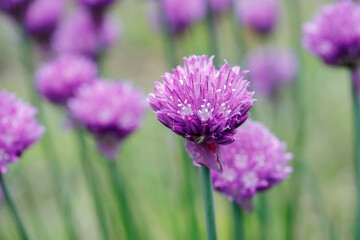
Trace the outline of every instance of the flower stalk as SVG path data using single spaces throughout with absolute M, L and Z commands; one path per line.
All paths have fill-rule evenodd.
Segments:
M 240 207 L 236 201 L 234 201 L 230 204 L 232 204 L 233 220 L 234 236 L 234 240 L 244 240 L 245 238 L 245 234 L 243 220 L 243 212 Z
M 133 240 L 138 239 L 136 235 L 136 227 L 131 210 L 129 202 L 127 198 L 127 194 L 128 194 L 127 190 L 125 186 L 126 180 L 125 181 L 122 175 L 122 172 L 118 170 L 116 162 L 114 159 L 105 159 L 106 164 L 113 187 L 115 193 L 117 198 L 117 201 L 122 218 L 125 235 L 127 240 Z
M 192 183 L 194 180 L 194 176 L 192 170 L 191 160 L 183 145 L 183 139 L 180 139 L 181 146 L 182 150 L 182 160 L 184 179 L 184 195 L 183 193 L 185 200 L 188 214 L 189 224 L 189 239 L 193 239 L 195 240 L 200 239 L 196 211 L 196 198 L 193 185 Z
M 209 51 L 211 55 L 215 55 L 216 56 L 214 59 L 214 63 L 217 67 L 219 63 L 218 60 L 219 58 L 220 60 L 219 52 L 218 41 L 217 43 L 216 28 L 214 18 L 214 16 L 211 5 L 211 1 L 210 0 L 206 0 L 207 5 L 207 9 L 206 22 L 208 30 L 210 45 L 209 44 L 210 48 Z
M 355 67 L 351 69 L 352 87 L 352 95 L 354 112 L 355 134 L 355 151 L 354 155 L 355 159 L 354 165 L 355 164 L 356 187 L 357 200 L 356 201 L 356 214 L 355 239 L 360 239 L 360 95 L 360 75 L 358 69 Z
M 201 181 L 203 196 L 204 205 L 206 221 L 207 231 L 207 239 L 210 240 L 217 240 L 216 223 L 215 218 L 215 214 L 213 196 L 213 190 L 211 177 L 211 173 L 209 168 L 201 165 L 200 169 L 201 177 Z
M 80 152 L 80 156 L 82 164 L 82 168 L 90 191 L 93 199 L 98 222 L 102 237 L 102 239 L 107 240 L 109 239 L 108 231 L 106 223 L 106 217 L 104 208 L 101 202 L 100 193 L 99 188 L 95 179 L 95 172 L 92 165 L 91 160 L 88 155 L 88 149 L 85 138 L 84 130 L 80 128 L 77 128 L 76 132 L 78 140 Z
M 74 217 L 70 201 L 63 186 L 61 182 L 62 176 L 61 169 L 58 156 L 55 150 L 53 138 L 39 97 L 36 91 L 33 78 L 34 71 L 33 56 L 32 58 L 31 43 L 30 38 L 25 31 L 21 30 L 21 44 L 20 42 L 21 50 L 21 60 L 27 80 L 26 82 L 28 86 L 27 87 L 32 104 L 36 106 L 38 110 L 38 118 L 40 122 L 44 125 L 47 130 L 43 137 L 41 143 L 42 151 L 45 157 L 46 161 L 46 165 L 51 176 L 55 194 L 56 196 L 57 205 L 62 209 L 63 219 L 64 225 L 66 226 L 69 239 L 73 240 L 77 239 L 76 226 Z
M 28 240 L 29 238 L 27 232 L 14 203 L 11 196 L 8 190 L 7 185 L 5 181 L 4 177 L 1 173 L 0 176 L 0 182 L 4 196 L 10 209 L 13 216 L 16 222 L 19 232 L 20 235 L 23 240 Z

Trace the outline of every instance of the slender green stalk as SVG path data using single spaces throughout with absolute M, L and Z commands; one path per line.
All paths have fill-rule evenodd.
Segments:
M 302 162 L 299 163 L 299 168 L 301 168 L 301 171 L 305 173 L 306 179 L 306 183 L 310 192 L 310 196 L 311 196 L 314 207 L 318 212 L 318 214 L 322 217 L 321 220 L 323 228 L 324 233 L 328 231 L 328 239 L 332 240 L 336 240 L 339 239 L 339 238 L 334 228 L 333 224 L 326 216 L 324 207 L 321 203 L 323 202 L 319 187 L 316 180 L 314 178 L 314 174 L 310 171 L 312 170 L 307 167 L 307 165 Z
M 207 230 L 207 234 L 208 240 L 217 240 L 216 223 L 215 218 L 215 214 L 213 196 L 213 192 L 211 176 L 210 169 L 204 166 L 200 166 L 201 177 L 201 181 L 203 196 L 204 205 L 206 221 Z
M 126 181 L 123 177 L 121 171 L 118 171 L 116 162 L 112 159 L 106 159 L 105 161 L 107 164 L 109 175 L 111 178 L 114 190 L 116 194 L 118 204 L 124 227 L 125 234 L 127 240 L 133 240 L 138 239 L 136 236 L 137 233 L 135 224 L 128 199 L 127 200 L 128 193 L 126 187 Z
M 162 30 L 163 34 L 165 51 L 166 53 L 168 64 L 170 67 L 174 67 L 177 65 L 176 54 L 176 49 L 172 33 L 171 32 L 171 28 L 166 18 L 163 0 L 157 0 L 158 2 L 158 9 L 160 17 Z
M 268 218 L 268 200 L 265 192 L 259 194 L 259 212 L 260 228 L 262 229 L 260 232 L 260 239 L 263 240 L 267 240 L 268 238 L 269 229 L 268 226 L 269 223 Z
M 245 234 L 243 220 L 243 212 L 239 206 L 237 202 L 233 201 L 232 203 L 232 207 L 234 228 L 234 240 L 244 240 L 245 238 Z
M 95 172 L 92 165 L 90 157 L 88 155 L 89 150 L 88 150 L 85 138 L 83 129 L 77 128 L 76 133 L 79 146 L 81 162 L 82 162 L 82 166 L 89 190 L 92 196 L 94 203 L 95 210 L 97 217 L 97 219 L 101 233 L 103 239 L 105 240 L 109 239 L 108 231 L 106 223 L 106 216 L 104 208 L 101 202 L 100 191 L 96 179 Z
M 76 226 L 76 222 L 74 218 L 69 198 L 62 186 L 62 177 L 61 168 L 59 163 L 59 159 L 54 146 L 54 142 L 51 133 L 40 99 L 36 92 L 34 82 L 33 76 L 34 72 L 34 67 L 32 53 L 31 49 L 29 36 L 23 31 L 21 31 L 21 60 L 27 80 L 27 87 L 31 101 L 38 109 L 38 118 L 41 123 L 45 126 L 47 130 L 42 139 L 41 144 L 42 150 L 46 160 L 46 165 L 48 169 L 49 173 L 52 178 L 52 182 L 57 203 L 60 208 L 63 215 L 63 220 L 64 224 L 67 228 L 68 238 L 73 240 L 77 238 L 77 234 L 75 230 Z
M 215 56 L 214 60 L 213 60 L 215 65 L 217 66 L 219 63 L 220 56 L 219 55 L 219 51 L 216 33 L 216 28 L 215 24 L 214 17 L 211 5 L 211 1 L 210 0 L 206 0 L 207 2 L 207 9 L 206 22 L 208 30 L 210 44 L 209 46 L 209 50 L 210 54 Z
M 300 188 L 302 172 L 299 168 L 299 163 L 304 160 L 303 158 L 306 134 L 305 121 L 304 90 L 304 70 L 299 71 L 299 75 L 295 81 L 293 90 L 294 90 L 295 105 L 297 120 L 296 124 L 297 128 L 295 143 L 295 157 L 293 161 L 293 166 L 295 170 L 290 179 L 291 185 L 290 197 L 286 206 L 286 214 L 285 218 L 286 224 L 286 230 L 285 232 L 287 240 L 292 240 L 294 236 L 295 221 L 297 216 L 298 205 L 298 201 L 300 194 L 301 186 Z M 291 33 L 293 45 L 299 59 L 299 68 L 304 67 L 305 63 L 304 58 L 302 53 L 301 38 L 299 31 L 301 24 L 301 9 L 298 0 L 288 0 L 288 5 L 289 13 L 291 13 L 290 20 Z
M 187 210 L 187 214 L 189 221 L 189 225 L 188 225 L 190 230 L 188 239 L 192 239 L 196 240 L 200 239 L 200 235 L 198 227 L 198 223 L 196 213 L 196 196 L 194 190 L 193 183 L 194 177 L 192 173 L 193 167 L 194 166 L 190 163 L 193 161 L 189 158 L 189 156 L 184 147 L 184 141 L 181 137 L 180 143 L 181 141 L 182 153 L 182 160 L 184 179 L 184 193 L 183 195 L 185 199 L 184 200 L 186 203 Z
M 231 2 L 230 14 L 229 15 L 231 19 L 232 31 L 235 43 L 235 47 L 237 55 L 237 58 L 238 64 L 242 65 L 243 64 L 244 56 L 246 52 L 246 43 L 244 35 L 243 26 L 239 26 L 238 22 L 237 22 L 235 1 L 233 0 Z
M 355 132 L 355 153 L 354 155 L 355 159 L 354 165 L 355 163 L 356 188 L 357 192 L 356 213 L 355 237 L 356 240 L 360 240 L 360 75 L 357 68 L 353 68 L 351 73 L 352 77 L 352 89 L 354 114 Z
M 23 240 L 28 240 L 29 238 L 26 230 L 24 224 L 23 224 L 19 214 L 13 201 L 8 190 L 7 185 L 5 182 L 4 176 L 1 173 L 0 176 L 0 182 L 4 196 L 10 209 L 13 216 L 17 225 L 19 232 L 20 235 Z

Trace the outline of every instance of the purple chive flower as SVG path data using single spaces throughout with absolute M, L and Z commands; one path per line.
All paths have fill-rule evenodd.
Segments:
M 44 127 L 39 124 L 35 117 L 37 111 L 34 107 L 27 103 L 25 103 L 21 100 L 16 98 L 15 95 L 8 93 L 5 89 L 0 92 L 0 174 L 5 174 L 7 171 L 7 164 L 18 161 L 19 158 L 26 149 L 40 139 L 44 131 Z
M 8 14 L 16 19 L 16 20 L 21 21 L 22 21 L 24 14 L 29 5 L 32 0 L 0 0 L 0 11 L 2 11 Z
M 95 22 L 87 11 L 79 10 L 76 13 L 60 25 L 54 36 L 53 47 L 58 53 L 77 53 L 86 55 L 93 58 L 96 58 L 117 41 L 119 33 L 117 26 L 112 22 L 106 19 L 99 25 Z
M 360 55 L 360 30 L 359 26 L 360 18 L 360 6 L 357 2 L 347 1 L 338 1 L 338 2 L 325 6 L 317 15 L 312 22 L 305 24 L 303 28 L 303 40 L 305 48 L 315 55 L 323 59 L 324 62 L 331 65 L 353 66 L 358 62 Z
M 223 156 L 224 169 L 222 173 L 212 171 L 213 187 L 220 192 L 228 196 L 231 201 L 235 201 L 248 211 L 252 209 L 251 199 L 257 192 L 266 190 L 287 178 L 292 171 L 292 168 L 286 165 L 293 157 L 291 153 L 286 153 L 286 143 L 282 142 L 261 123 L 249 120 L 239 129 L 235 135 L 236 139 L 234 143 L 230 145 L 222 146 L 221 149 Z
M 140 124 L 146 109 L 146 102 L 141 92 L 135 88 L 129 83 L 102 81 L 98 81 L 93 84 L 81 87 L 78 92 L 75 98 L 71 99 L 68 105 L 70 113 L 76 120 L 87 128 L 90 132 L 94 134 L 98 142 L 99 150 L 110 159 L 114 159 L 118 147 L 122 140 L 134 131 Z
M 95 81 L 98 73 L 96 64 L 92 60 L 80 55 L 69 55 L 60 56 L 46 63 L 38 69 L 35 75 L 37 89 L 40 94 L 47 99 L 55 104 L 64 105 L 67 103 L 68 99 L 74 96 L 80 86 L 91 83 Z
M 48 44 L 52 35 L 56 28 L 58 24 L 64 8 L 64 0 L 35 0 L 29 7 L 26 13 L 25 24 L 28 33 L 36 39 L 41 43 Z
M 210 1 L 212 10 L 216 13 L 220 13 L 226 11 L 230 8 L 231 4 L 231 1 L 233 0 L 212 0 Z
M 162 0 L 164 5 L 164 11 L 172 32 L 175 34 L 181 33 L 185 29 L 189 27 L 203 19 L 206 13 L 206 2 L 202 0 Z M 160 14 L 165 14 L 163 13 L 157 13 Z
M 251 107 L 253 103 L 253 93 L 247 91 L 249 83 L 243 79 L 246 71 L 241 72 L 238 66 L 230 68 L 226 62 L 217 71 L 213 63 L 213 57 L 209 58 L 205 55 L 201 56 L 191 56 L 188 58 L 184 58 L 184 66 L 179 66 L 173 70 L 173 73 L 166 73 L 162 78 L 164 83 L 156 82 L 155 93 L 150 95 L 149 100 L 151 106 L 157 115 L 158 120 L 167 127 L 177 134 L 182 136 L 186 139 L 185 146 L 189 154 L 194 160 L 195 163 L 203 165 L 216 170 L 221 171 L 221 157 L 217 144 L 228 144 L 234 141 L 235 129 L 239 127 L 248 117 L 248 111 Z
M 92 14 L 94 18 L 101 21 L 103 17 L 104 13 L 109 6 L 118 1 L 119 0 L 77 0 L 80 4 L 84 5 Z
M 237 15 L 239 22 L 247 26 L 260 33 L 265 34 L 270 33 L 275 27 L 277 22 L 278 14 L 278 2 L 275 0 L 242 0 L 238 2 L 236 7 Z
M 285 48 L 272 47 L 269 46 L 265 47 L 259 48 L 247 54 L 245 58 L 245 63 L 248 68 L 251 69 L 249 76 L 253 88 L 256 92 L 268 97 L 274 95 L 279 88 L 283 85 L 291 82 L 295 79 L 298 69 L 298 63 L 295 54 L 289 50 Z

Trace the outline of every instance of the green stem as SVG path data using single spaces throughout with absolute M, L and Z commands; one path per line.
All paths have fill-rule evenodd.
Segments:
M 203 196 L 204 205 L 206 221 L 207 231 L 208 240 L 217 240 L 216 226 L 215 215 L 214 207 L 213 194 L 212 182 L 210 169 L 204 166 L 200 166 L 201 177 L 201 181 Z
M 230 7 L 231 14 L 229 14 L 229 15 L 231 19 L 232 30 L 234 39 L 238 62 L 238 64 L 242 65 L 243 64 L 244 56 L 246 52 L 246 42 L 245 40 L 243 26 L 239 26 L 238 22 L 237 21 L 235 1 L 233 0 L 231 2 L 231 9 Z
M 111 178 L 114 190 L 116 194 L 118 205 L 121 212 L 124 228 L 125 234 L 127 240 L 133 240 L 137 239 L 136 236 L 136 226 L 131 212 L 131 208 L 127 198 L 128 194 L 126 187 L 126 181 L 123 177 L 121 171 L 118 171 L 116 161 L 108 159 L 104 160 L 106 161 L 108 168 L 109 174 Z
M 360 75 L 357 69 L 353 68 L 351 73 L 352 75 L 352 89 L 354 114 L 355 130 L 355 152 L 354 157 L 355 155 L 355 159 L 354 165 L 355 163 L 356 188 L 357 192 L 355 193 L 357 194 L 356 211 L 355 239 L 358 240 L 360 239 L 360 97 Z
M 260 232 L 260 238 L 261 240 L 265 240 L 268 239 L 268 200 L 265 192 L 259 194 L 259 212 L 260 228 L 262 229 Z
M 292 240 L 294 236 L 295 225 L 294 223 L 297 217 L 298 205 L 298 201 L 300 194 L 301 177 L 303 174 L 299 168 L 299 163 L 304 160 L 303 158 L 306 134 L 305 123 L 306 118 L 305 114 L 304 97 L 304 75 L 303 71 L 299 71 L 299 75 L 295 81 L 293 90 L 294 92 L 294 97 L 297 120 L 296 124 L 297 128 L 295 143 L 295 149 L 294 153 L 295 157 L 293 161 L 293 166 L 295 170 L 290 179 L 291 183 L 290 199 L 288 201 L 286 207 L 286 217 L 285 215 L 286 227 L 285 234 L 287 240 Z M 298 0 L 288 0 L 288 11 L 291 15 L 289 17 L 291 22 L 290 27 L 291 27 L 290 31 L 292 39 L 293 45 L 299 59 L 299 69 L 303 68 L 305 62 L 303 57 L 300 32 L 297 30 L 301 28 L 301 9 Z
M 23 240 L 28 240 L 29 238 L 21 219 L 19 214 L 13 201 L 8 190 L 7 185 L 5 182 L 4 176 L 1 173 L 0 175 L 0 182 L 4 196 L 12 213 L 17 225 L 19 232 L 20 235 Z
M 67 229 L 69 239 L 77 239 L 77 235 L 75 230 L 76 226 L 69 198 L 62 186 L 61 180 L 62 176 L 61 169 L 57 155 L 55 150 L 54 143 L 48 123 L 47 124 L 46 118 L 41 102 L 37 93 L 36 92 L 33 76 L 34 72 L 34 67 L 32 54 L 30 40 L 29 36 L 23 31 L 21 31 L 21 42 L 20 46 L 22 51 L 21 60 L 27 80 L 26 82 L 32 104 L 34 104 L 38 109 L 38 118 L 41 123 L 45 126 L 47 130 L 42 138 L 41 143 L 42 150 L 46 160 L 46 165 L 51 176 L 57 203 L 60 208 L 63 215 L 63 222 Z
M 214 60 L 214 65 L 218 66 L 220 57 L 219 55 L 219 51 L 216 33 L 216 28 L 215 24 L 214 17 L 211 5 L 211 0 L 206 0 L 207 2 L 207 10 L 206 21 L 208 30 L 210 45 L 209 44 L 210 49 L 209 50 L 210 54 L 215 56 Z
M 232 204 L 233 219 L 234 235 L 234 240 L 244 240 L 245 238 L 245 233 L 243 223 L 243 212 L 236 201 L 233 201 Z
M 180 143 L 181 143 L 182 155 L 182 164 L 184 176 L 184 196 L 186 204 L 187 211 L 186 212 L 189 220 L 188 224 L 189 222 L 188 228 L 190 229 L 189 234 L 191 235 L 187 238 L 196 240 L 200 239 L 198 224 L 196 213 L 196 196 L 194 192 L 193 181 L 194 183 L 194 177 L 192 173 L 193 167 L 191 163 L 192 160 L 189 157 L 189 156 L 184 147 L 184 142 L 183 138 L 181 138 Z
M 88 155 L 89 150 L 87 146 L 83 129 L 77 127 L 76 131 L 78 143 L 79 145 L 80 155 L 82 166 L 89 190 L 92 196 L 93 201 L 98 222 L 102 237 L 105 240 L 109 239 L 108 231 L 106 223 L 106 216 L 104 208 L 101 202 L 100 191 L 96 179 L 95 172 L 92 165 L 90 157 Z
M 175 67 L 177 64 L 177 60 L 175 51 L 176 49 L 172 33 L 171 32 L 171 28 L 169 22 L 167 21 L 164 6 L 164 0 L 157 0 L 158 2 L 158 10 L 160 17 L 162 30 L 163 34 L 165 51 L 166 53 L 168 64 L 170 68 Z

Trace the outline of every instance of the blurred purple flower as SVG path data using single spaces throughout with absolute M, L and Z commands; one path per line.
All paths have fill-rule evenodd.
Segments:
M 245 58 L 245 64 L 251 71 L 249 77 L 252 86 L 256 93 L 259 93 L 268 97 L 276 93 L 276 90 L 284 84 L 292 82 L 295 78 L 297 74 L 298 68 L 298 63 L 295 54 L 289 50 L 285 48 L 266 46 L 257 49 L 247 54 Z
M 21 22 L 24 16 L 26 10 L 28 6 L 32 0 L 0 0 L 0 10 L 8 14 L 13 17 L 20 22 Z
M 44 97 L 55 104 L 65 105 L 69 98 L 73 97 L 78 89 L 82 85 L 91 83 L 95 81 L 98 73 L 96 64 L 92 60 L 80 55 L 73 55 L 69 54 L 60 56 L 42 65 L 36 73 L 35 75 L 37 91 Z
M 104 13 L 109 6 L 118 1 L 119 0 L 77 0 L 80 4 L 84 5 L 92 14 L 92 15 L 95 19 L 100 21 L 103 19 Z
M 35 117 L 37 111 L 34 107 L 27 103 L 25 103 L 21 100 L 16 98 L 15 95 L 8 93 L 5 89 L 0 92 L 0 174 L 5 174 L 7 171 L 7 164 L 18 161 L 24 150 L 36 142 L 40 139 L 45 129 L 38 122 Z
M 141 122 L 146 109 L 146 102 L 141 92 L 135 88 L 129 83 L 102 81 L 98 81 L 92 84 L 84 86 L 80 88 L 75 98 L 70 99 L 68 106 L 72 117 L 87 128 L 90 132 L 94 134 L 98 142 L 99 150 L 110 159 L 114 159 L 116 152 L 121 141 L 136 129 Z
M 175 34 L 179 34 L 185 29 L 202 20 L 206 13 L 206 2 L 203 0 L 162 0 L 164 5 L 164 11 L 172 32 Z M 161 12 L 160 14 L 165 14 Z
M 324 62 L 331 65 L 342 65 L 351 66 L 356 65 L 360 57 L 360 30 L 359 26 L 360 18 L 360 6 L 357 2 L 349 1 L 338 1 L 338 2 L 325 6 L 317 15 L 312 22 L 304 24 L 303 31 L 303 39 L 305 48 L 315 55 L 323 59 Z
M 237 2 L 236 9 L 239 22 L 247 26 L 260 33 L 265 34 L 270 33 L 275 27 L 277 23 L 278 15 L 278 4 L 277 0 L 241 0 Z
M 249 83 L 243 79 L 246 71 L 240 72 L 240 67 L 229 68 L 227 62 L 217 70 L 213 64 L 213 57 L 209 58 L 205 55 L 201 56 L 191 56 L 188 58 L 184 58 L 184 66 L 179 66 L 173 70 L 173 73 L 166 73 L 162 78 L 164 83 L 156 82 L 155 93 L 150 95 L 149 100 L 151 106 L 157 115 L 158 120 L 177 134 L 182 136 L 187 140 L 185 146 L 190 155 L 194 158 L 195 163 L 203 165 L 213 169 L 221 171 L 221 156 L 219 156 L 217 149 L 217 144 L 228 144 L 234 141 L 235 129 L 239 127 L 248 117 L 248 112 L 253 103 L 253 93 L 246 91 Z M 209 159 L 204 159 L 199 155 L 197 151 L 204 152 L 207 148 Z
M 48 45 L 52 35 L 57 27 L 64 9 L 64 0 L 35 0 L 29 7 L 26 13 L 25 24 L 28 33 L 41 43 Z
M 236 138 L 235 143 L 221 147 L 223 157 L 224 169 L 222 174 L 212 171 L 213 186 L 218 191 L 228 196 L 231 201 L 235 201 L 248 211 L 252 210 L 251 198 L 259 191 L 263 191 L 286 179 L 293 169 L 286 165 L 293 157 L 291 153 L 286 153 L 286 143 L 282 142 L 261 123 L 248 120 L 237 132 L 235 136 Z
M 211 5 L 213 12 L 218 13 L 223 12 L 229 9 L 231 5 L 231 1 L 233 0 L 210 0 Z
M 117 41 L 119 36 L 119 30 L 117 25 L 112 22 L 105 19 L 101 24 L 97 24 L 92 18 L 88 12 L 83 10 L 78 10 L 68 19 L 60 25 L 54 36 L 53 47 L 58 53 L 77 53 L 86 55 L 92 58 L 96 58 Z

